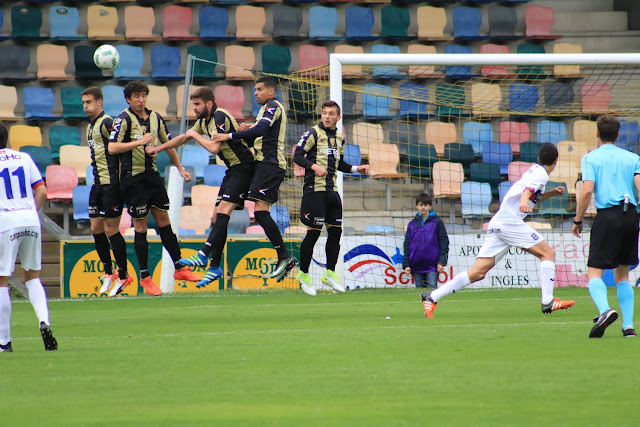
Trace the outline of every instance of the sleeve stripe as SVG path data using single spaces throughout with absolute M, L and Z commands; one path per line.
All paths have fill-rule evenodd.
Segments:
M 45 184 L 44 180 L 41 179 L 31 184 L 32 189 L 34 189 L 40 186 Z

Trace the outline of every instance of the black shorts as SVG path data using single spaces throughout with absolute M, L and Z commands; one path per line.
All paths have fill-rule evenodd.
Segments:
M 128 208 L 130 217 L 138 219 L 147 217 L 152 206 L 165 211 L 169 211 L 169 200 L 163 179 L 158 172 L 145 172 L 136 176 L 126 175 L 121 179 L 120 190 L 124 201 Z
M 223 200 L 237 205 L 236 209 L 244 209 L 244 202 L 247 196 L 254 174 L 254 164 L 244 164 L 242 163 L 228 168 L 224 178 L 221 184 L 216 203 L 216 207 Z
M 603 269 L 615 268 L 621 265 L 633 265 L 638 263 L 638 253 L 639 217 L 638 213 L 633 205 L 629 205 L 628 212 L 624 213 L 621 205 L 598 210 L 591 231 L 588 267 Z
M 325 224 L 328 226 L 342 226 L 342 204 L 341 199 L 338 193 L 334 191 L 320 191 L 307 194 L 303 196 L 301 204 L 300 217 L 300 221 L 309 228 L 320 230 Z
M 247 198 L 251 200 L 264 202 L 272 205 L 278 200 L 279 188 L 284 179 L 286 171 L 275 164 L 271 164 L 262 162 L 256 162 L 255 172 L 250 187 Z
M 119 218 L 122 214 L 123 204 L 119 189 L 119 184 L 108 184 L 104 185 L 94 184 L 91 189 L 89 197 L 89 204 L 88 209 L 90 218 Z

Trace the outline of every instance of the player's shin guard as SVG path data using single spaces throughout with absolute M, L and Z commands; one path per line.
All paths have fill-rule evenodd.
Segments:
M 50 326 L 49 318 L 49 314 L 46 297 L 43 286 L 39 278 L 35 278 L 26 282 L 25 285 L 28 291 L 28 297 L 33 307 L 39 322 L 43 322 Z
M 275 222 L 268 211 L 255 211 L 255 217 L 257 222 L 264 229 L 265 233 L 276 251 L 277 251 L 279 261 L 283 260 L 289 257 L 289 255 L 280 232 Z
M 553 299 L 553 292 L 555 277 L 555 263 L 549 260 L 545 260 L 540 262 L 540 278 L 541 296 L 541 300 L 542 304 L 546 304 L 550 303 Z
M 92 234 L 95 242 L 95 247 L 99 257 L 104 266 L 105 274 L 111 275 L 113 273 L 111 257 L 110 253 L 109 240 L 104 232 L 99 234 Z
M 588 283 L 588 288 L 591 296 L 598 309 L 600 315 L 601 315 L 611 308 L 608 303 L 606 286 L 604 282 L 601 278 L 592 278 Z
M 209 237 L 212 238 L 211 243 L 211 256 L 212 260 L 211 265 L 216 267 L 220 265 L 222 253 L 223 251 L 227 236 L 228 228 L 228 224 L 230 219 L 229 215 L 219 213 L 216 215 L 216 219 Z
M 134 237 L 134 247 L 137 257 L 139 265 L 140 270 L 141 278 L 144 278 L 150 276 L 148 269 L 148 247 L 147 234 L 146 232 L 142 233 L 136 231 Z
M 178 261 L 181 257 L 179 244 L 176 236 L 173 232 L 171 225 L 167 225 L 158 229 L 161 240 L 163 247 L 167 250 L 171 257 L 174 263 Z
M 126 244 L 120 232 L 116 232 L 116 233 L 109 237 L 109 238 L 119 272 L 119 276 L 124 279 L 126 278 L 127 266 L 127 261 Z
M 9 293 L 9 287 L 0 287 L 0 344 L 5 345 L 11 341 L 10 324 L 11 311 L 12 309 Z
M 339 255 L 340 247 L 340 240 L 342 232 L 342 228 L 335 226 L 330 226 L 327 228 L 328 236 L 325 248 L 326 257 L 327 261 L 327 269 L 335 272 L 335 269 Z
M 308 229 L 304 239 L 303 240 L 300 247 L 300 270 L 304 273 L 308 273 L 310 264 L 312 259 L 313 249 L 321 233 L 321 230 L 312 229 Z
M 617 296 L 619 303 L 622 315 L 622 319 L 623 323 L 622 328 L 625 329 L 628 327 L 633 327 L 634 305 L 634 291 L 631 285 L 628 281 L 623 281 L 617 284 Z

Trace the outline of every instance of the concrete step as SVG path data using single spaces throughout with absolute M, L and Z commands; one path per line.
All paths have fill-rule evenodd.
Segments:
M 525 4 L 528 5 L 535 5 L 553 7 L 555 15 L 560 12 L 573 12 L 577 10 L 584 12 L 595 12 L 610 11 L 614 10 L 614 0 L 535 0 Z
M 640 32 L 636 31 L 622 31 L 624 32 L 605 33 L 601 33 L 595 37 L 592 32 L 588 35 L 577 33 L 568 33 L 558 42 L 578 44 L 582 46 L 584 53 L 617 53 L 640 52 Z
M 588 32 L 593 35 L 600 32 L 610 32 L 623 31 L 627 30 L 627 12 L 618 11 L 598 12 L 566 12 L 554 13 L 555 17 L 555 23 L 553 28 L 553 32 L 559 34 L 565 34 L 573 32 Z

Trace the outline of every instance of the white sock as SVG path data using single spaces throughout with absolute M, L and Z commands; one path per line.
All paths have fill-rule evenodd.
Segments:
M 546 304 L 550 303 L 553 299 L 553 292 L 555 276 L 555 263 L 551 261 L 545 260 L 540 263 L 540 276 L 541 298 L 542 304 Z
M 445 284 L 432 291 L 430 295 L 434 302 L 438 302 L 441 298 L 456 292 L 467 286 L 471 283 L 467 272 L 466 271 L 457 275 L 451 280 Z
M 11 341 L 10 328 L 10 324 L 11 310 L 12 310 L 8 287 L 0 287 L 0 344 L 5 345 Z
M 46 297 L 42 284 L 39 278 L 35 278 L 26 282 L 25 284 L 27 288 L 28 292 L 29 299 L 34 309 L 39 322 L 44 322 L 48 325 L 50 325 L 49 320 L 49 313 L 47 304 Z

